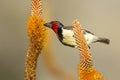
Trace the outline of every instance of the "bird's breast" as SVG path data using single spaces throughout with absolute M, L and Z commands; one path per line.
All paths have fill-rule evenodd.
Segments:
M 69 45 L 74 46 L 76 46 L 77 45 L 75 39 L 74 34 L 72 30 L 69 30 L 63 29 L 63 33 L 62 31 L 63 37 L 63 41 L 62 42 Z

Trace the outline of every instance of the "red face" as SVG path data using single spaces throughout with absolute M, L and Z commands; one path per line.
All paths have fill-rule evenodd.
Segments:
M 58 26 L 59 26 L 57 22 L 53 21 L 52 22 L 51 21 L 52 25 L 51 29 L 57 34 Z

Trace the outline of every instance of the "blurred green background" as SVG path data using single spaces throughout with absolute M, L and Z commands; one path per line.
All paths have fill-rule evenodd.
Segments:
M 94 64 L 98 71 L 100 71 L 104 75 L 107 80 L 118 80 L 120 79 L 119 75 L 120 69 L 120 48 L 120 42 L 119 44 L 120 39 L 119 34 L 120 36 L 120 0 L 43 0 L 43 7 L 44 9 L 43 14 L 43 18 L 47 21 L 56 20 L 60 21 L 65 25 L 72 25 L 72 21 L 77 18 L 85 29 L 87 29 L 99 36 L 110 38 L 111 42 L 109 46 L 102 44 L 97 43 L 91 45 L 91 50 L 94 62 Z M 24 76 L 24 66 L 27 49 L 29 42 L 26 31 L 26 21 L 30 14 L 31 0 L 0 0 L 0 80 L 23 80 Z M 56 36 L 52 30 L 50 30 L 52 37 L 51 35 L 51 40 L 53 44 L 52 46 L 51 46 L 54 53 L 53 53 L 56 60 L 58 66 L 72 73 L 76 78 L 76 80 L 78 75 L 77 72 L 77 65 L 79 61 L 79 54 L 77 49 L 70 48 L 62 45 L 58 40 Z M 42 55 L 39 58 L 38 62 L 37 71 L 37 80 L 56 80 L 56 78 L 48 72 L 44 66 Z

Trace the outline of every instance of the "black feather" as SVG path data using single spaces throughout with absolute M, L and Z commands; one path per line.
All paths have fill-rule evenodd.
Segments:
M 94 42 L 101 42 L 106 44 L 110 44 L 110 40 L 106 38 L 97 38 L 99 39 Z
M 58 34 L 58 37 L 61 42 L 63 40 L 62 29 L 63 28 L 58 28 L 58 32 L 57 30 Z

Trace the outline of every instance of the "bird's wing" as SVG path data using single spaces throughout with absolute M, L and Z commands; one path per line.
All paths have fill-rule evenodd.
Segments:
M 73 30 L 73 26 L 64 26 L 63 29 L 72 30 Z M 94 35 L 95 34 L 85 29 L 81 29 L 86 32 Z
M 73 30 L 73 26 L 64 26 L 63 29 L 72 30 Z
M 95 34 L 85 29 L 81 29 L 84 31 L 93 35 Z

